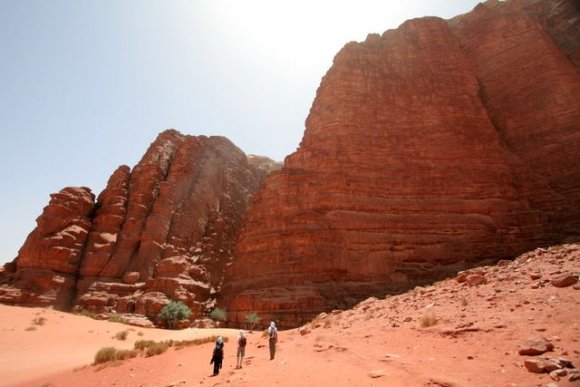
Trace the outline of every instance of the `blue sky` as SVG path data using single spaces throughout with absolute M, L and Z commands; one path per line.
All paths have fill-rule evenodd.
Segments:
M 265 155 L 280 161 L 297 148 L 303 134 L 305 121 L 321 78 L 331 65 L 333 57 L 346 42 L 364 40 L 367 34 L 395 28 L 407 19 L 429 15 L 448 18 L 471 10 L 478 2 L 471 0 L 359 0 L 355 1 L 295 0 L 291 2 L 255 0 L 0 0 L 0 175 L 0 264 L 12 260 L 49 200 L 49 194 L 68 186 L 89 186 L 97 196 L 116 167 L 122 164 L 134 166 L 158 133 L 172 127 L 187 135 L 225 135 L 246 153 Z

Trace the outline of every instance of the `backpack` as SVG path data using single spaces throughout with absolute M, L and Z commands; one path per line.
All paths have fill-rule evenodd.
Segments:
M 273 327 L 272 329 L 271 327 L 269 334 L 270 332 L 270 339 L 277 339 L 277 328 Z
M 246 345 L 247 340 L 246 337 L 240 337 L 239 342 L 239 346 L 241 347 L 245 347 Z

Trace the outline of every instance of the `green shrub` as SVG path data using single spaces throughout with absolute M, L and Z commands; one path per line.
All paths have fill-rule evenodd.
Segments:
M 209 317 L 213 320 L 215 321 L 219 321 L 224 322 L 227 320 L 227 311 L 224 309 L 218 308 L 216 308 L 212 310 Z
M 255 325 L 261 321 L 261 319 L 256 312 L 252 311 L 253 312 L 249 312 L 246 316 L 246 322 L 250 324 L 250 332 L 253 332 Z
M 174 322 L 181 320 L 186 319 L 191 315 L 191 311 L 189 307 L 181 302 L 172 301 L 163 308 L 160 312 L 158 316 L 159 319 L 166 322 L 169 327 L 172 329 Z

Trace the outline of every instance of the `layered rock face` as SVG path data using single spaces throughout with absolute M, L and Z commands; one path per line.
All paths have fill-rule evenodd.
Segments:
M 335 58 L 333 66 L 323 79 L 306 123 L 306 131 L 298 151 L 287 158 L 282 171 L 269 177 L 254 199 L 237 245 L 236 260 L 228 271 L 224 299 L 232 322 L 243 322 L 248 311 L 256 311 L 265 318 L 279 319 L 282 326 L 297 326 L 323 310 L 347 307 L 366 297 L 404 289 L 440 278 L 474 264 L 515 256 L 524 251 L 580 235 L 580 79 L 577 65 L 579 12 L 572 1 L 538 1 L 491 2 L 478 6 L 473 12 L 450 21 L 434 18 L 415 19 L 381 35 L 370 35 L 364 43 L 348 43 Z
M 84 187 L 78 188 L 68 187 L 51 196 L 50 202 L 38 218 L 36 229 L 30 234 L 21 248 L 15 263 L 6 265 L 7 270 L 1 278 L 0 285 L 0 302 L 46 306 L 53 305 L 58 308 L 65 309 L 70 308 L 74 292 L 76 278 L 88 233 L 91 226 L 91 215 L 94 203 L 94 196 L 88 188 Z
M 174 130 L 168 130 L 159 135 L 132 171 L 126 165 L 116 169 L 94 206 L 89 190 L 67 188 L 55 196 L 38 221 L 38 227 L 30 236 L 12 266 L 13 273 L 0 289 L 0 302 L 36 304 L 35 300 L 17 295 L 23 291 L 19 277 L 27 276 L 30 270 L 44 270 L 59 276 L 69 275 L 62 290 L 63 296 L 75 310 L 110 311 L 144 314 L 153 318 L 169 300 L 182 300 L 198 315 L 214 302 L 216 292 L 221 286 L 226 265 L 232 259 L 234 243 L 249 199 L 266 174 L 265 170 L 249 164 L 245 154 L 223 137 L 185 136 Z M 40 286 L 30 285 L 31 292 L 36 294 Z M 65 303 L 58 303 L 59 307 L 66 308 Z

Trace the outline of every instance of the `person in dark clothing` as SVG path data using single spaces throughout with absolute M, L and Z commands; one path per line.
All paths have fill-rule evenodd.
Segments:
M 211 364 L 213 363 L 214 368 L 213 370 L 213 374 L 214 376 L 219 374 L 219 370 L 222 368 L 223 356 L 223 352 L 224 342 L 222 337 L 221 336 L 217 338 L 212 357 L 210 363 Z

